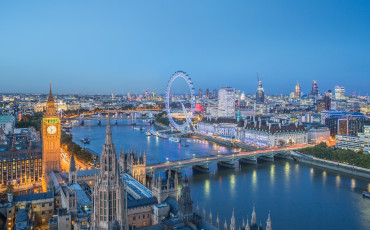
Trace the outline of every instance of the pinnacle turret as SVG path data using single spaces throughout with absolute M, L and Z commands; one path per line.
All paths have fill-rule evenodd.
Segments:
M 48 99 L 48 102 L 54 102 L 54 98 L 52 92 L 51 81 L 50 83 L 50 87 Z
M 255 206 L 253 204 L 253 210 L 251 220 L 251 226 L 255 226 L 257 223 L 255 210 Z
M 267 221 L 266 230 L 272 230 L 271 221 L 270 216 L 270 212 L 269 212 Z
M 234 208 L 233 210 L 230 224 L 230 230 L 236 230 L 235 218 L 234 213 Z
M 250 230 L 249 221 L 247 216 L 247 223 L 245 227 L 245 230 Z
M 71 158 L 70 163 L 70 167 L 69 172 L 75 172 L 76 170 L 76 168 L 74 156 L 73 152 Z
M 106 128 L 106 132 L 105 145 L 111 145 L 113 144 L 112 139 L 112 133 L 111 131 L 110 118 L 108 113 L 107 125 Z

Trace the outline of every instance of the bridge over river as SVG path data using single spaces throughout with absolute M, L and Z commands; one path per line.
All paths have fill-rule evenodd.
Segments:
M 239 161 L 240 163 L 253 164 L 257 164 L 259 159 L 269 161 L 274 161 L 274 156 L 278 156 L 285 157 L 286 155 L 290 155 L 290 151 L 297 150 L 311 146 L 306 144 L 304 145 L 294 146 L 283 148 L 276 148 L 260 150 L 245 152 L 235 152 L 223 154 L 217 154 L 199 157 L 195 157 L 191 158 L 173 161 L 168 161 L 163 163 L 159 163 L 147 165 L 146 169 L 147 173 L 165 170 L 176 170 L 178 171 L 184 168 L 191 167 L 195 170 L 201 172 L 209 172 L 208 165 L 217 163 L 219 166 L 229 168 L 235 168 L 235 161 Z

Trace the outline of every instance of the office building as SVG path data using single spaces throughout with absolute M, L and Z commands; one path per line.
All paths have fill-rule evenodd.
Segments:
M 300 98 L 301 92 L 301 87 L 299 83 L 297 82 L 296 86 L 295 87 L 295 98 L 298 99 Z
M 341 86 L 335 86 L 335 99 L 338 100 L 345 100 L 345 94 L 344 96 L 345 90 L 345 88 Z
M 218 117 L 225 117 L 234 118 L 235 116 L 235 89 L 230 87 L 219 88 L 218 101 Z

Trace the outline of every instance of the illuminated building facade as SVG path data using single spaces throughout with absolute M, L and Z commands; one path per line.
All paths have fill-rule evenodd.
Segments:
M 235 89 L 230 87 L 224 87 L 219 89 L 218 102 L 218 117 L 223 117 L 234 118 L 235 116 Z
M 46 111 L 42 120 L 42 125 L 41 125 L 43 149 L 42 153 L 43 157 L 42 156 L 43 162 L 43 178 L 44 176 L 43 187 L 44 191 L 46 191 L 46 187 L 49 180 L 48 176 L 49 172 L 54 171 L 61 171 L 60 154 L 61 125 L 59 117 L 57 113 L 54 98 L 52 94 L 51 85 L 50 86 L 50 90 L 47 103 Z
M 197 123 L 197 131 L 204 134 L 211 135 L 215 135 L 228 138 L 234 138 L 236 133 L 237 121 L 236 119 L 232 118 L 218 118 L 214 119 L 210 118 L 203 118 L 202 121 Z
M 29 147 L 23 147 L 27 142 L 26 140 L 22 141 L 20 138 L 16 147 L 16 143 L 17 141 L 15 137 L 12 141 L 12 146 L 10 150 L 2 152 L 0 152 L 0 186 L 5 189 L 7 184 L 12 184 L 16 190 L 23 190 L 32 189 L 34 184 L 38 184 L 40 185 L 42 177 L 42 151 L 40 146 L 33 146 L 32 141 L 29 141 Z M 23 142 L 25 144 L 20 144 Z
M 260 147 L 264 147 L 287 146 L 297 144 L 308 144 L 308 135 L 307 131 L 304 126 L 296 124 L 271 123 L 268 121 L 259 120 L 249 121 L 244 120 L 244 121 L 239 122 L 238 127 L 236 130 L 236 139 L 250 145 L 254 145 Z
M 126 215 L 124 205 L 124 187 L 119 168 L 119 164 L 114 145 L 112 141 L 112 135 L 109 117 L 108 118 L 105 141 L 100 159 L 100 172 L 97 177 L 93 194 L 93 212 L 91 218 L 92 229 L 96 230 L 107 229 L 123 229 L 126 224 L 125 217 Z
M 363 150 L 365 154 L 370 154 L 370 126 L 366 126 L 364 127 L 364 131 L 363 133 L 359 133 L 358 136 L 342 135 L 337 135 L 336 138 L 336 148 L 347 149 L 358 151 Z
M 338 100 L 345 100 L 345 94 L 344 96 L 345 90 L 345 88 L 341 86 L 335 86 L 335 99 Z
M 308 143 L 313 144 L 317 144 L 323 142 L 329 142 L 330 140 L 330 131 L 328 127 L 313 127 L 309 129 L 308 130 Z
M 316 102 L 317 108 L 317 112 L 325 111 L 329 111 L 331 108 L 331 100 L 329 96 L 325 96 L 321 99 L 318 99 Z
M 355 112 L 355 113 L 342 112 L 336 111 L 323 111 L 322 113 L 321 111 L 322 123 L 324 119 L 324 123 L 330 130 L 331 135 L 334 136 L 338 134 L 347 135 L 358 135 L 358 133 L 363 132 L 365 124 L 366 125 L 370 125 L 370 119 L 367 118 L 364 114 Z
M 144 185 L 146 185 L 146 156 L 144 152 L 144 154 L 140 153 L 139 157 L 137 153 L 138 152 L 125 153 L 124 151 L 120 151 L 119 155 L 120 157 L 119 161 L 119 165 L 123 171 L 125 173 L 129 173 L 134 178 L 138 181 Z
M 301 92 L 301 87 L 299 83 L 297 83 L 295 87 L 295 98 L 298 99 L 300 98 Z
M 256 93 L 256 103 L 259 104 L 263 104 L 264 102 L 264 90 L 262 84 L 262 80 L 258 78 L 258 87 Z
M 319 92 L 319 88 L 317 82 L 317 80 L 313 80 L 312 86 L 311 95 L 315 97 L 318 96 Z

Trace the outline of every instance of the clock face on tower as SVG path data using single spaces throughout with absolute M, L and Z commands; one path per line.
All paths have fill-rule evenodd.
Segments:
M 48 134 L 55 134 L 57 130 L 57 128 L 55 126 L 51 125 L 52 126 L 48 126 L 47 130 Z

